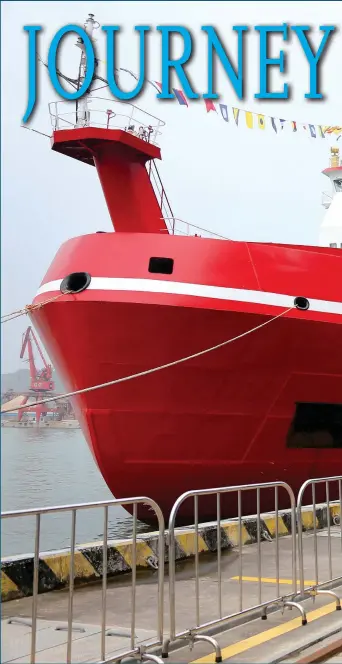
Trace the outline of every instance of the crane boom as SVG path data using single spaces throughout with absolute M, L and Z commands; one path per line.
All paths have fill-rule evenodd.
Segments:
M 46 361 L 41 348 L 34 332 L 32 328 L 30 328 L 32 337 L 35 343 L 41 358 L 43 362 L 45 368 L 51 367 Z
M 24 356 L 27 347 L 28 353 L 28 361 L 29 361 L 31 381 L 32 381 L 32 377 L 36 378 L 37 372 L 35 365 L 32 346 L 30 335 L 31 331 L 31 327 L 29 326 L 26 331 L 23 340 L 20 356 L 21 360 Z
M 52 365 L 47 363 L 36 336 L 33 331 L 31 325 L 27 329 L 23 339 L 20 355 L 21 360 L 23 358 L 27 348 L 30 371 L 30 390 L 37 392 L 46 392 L 53 391 L 55 387 L 54 383 L 52 380 Z M 37 370 L 35 364 L 32 344 L 32 340 L 34 342 L 44 365 L 43 369 Z

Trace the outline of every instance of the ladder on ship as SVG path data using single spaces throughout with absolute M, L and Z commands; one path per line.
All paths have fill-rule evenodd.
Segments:
M 147 168 L 150 180 L 161 211 L 161 220 L 163 218 L 170 234 L 175 234 L 175 225 L 176 219 L 162 181 L 155 160 L 150 160 Z

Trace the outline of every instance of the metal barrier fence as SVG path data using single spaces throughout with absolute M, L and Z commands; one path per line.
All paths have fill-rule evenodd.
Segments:
M 266 619 L 269 606 L 296 608 L 301 614 L 302 624 L 306 625 L 306 613 L 299 601 L 307 596 L 326 595 L 335 599 L 337 610 L 341 610 L 341 600 L 329 587 L 338 584 L 342 579 L 342 476 L 335 477 L 311 479 L 304 483 L 299 491 L 297 503 L 291 487 L 283 482 L 276 482 L 216 488 L 186 492 L 174 503 L 169 522 L 169 589 L 170 635 L 165 639 L 163 633 L 164 554 L 165 540 L 164 518 L 159 506 L 151 499 L 143 497 L 7 512 L 2 513 L 1 519 L 35 517 L 35 548 L 33 561 L 31 663 L 35 664 L 36 655 L 38 595 L 39 590 L 41 525 L 42 517 L 47 514 L 71 513 L 70 559 L 69 563 L 66 660 L 68 664 L 72 661 L 72 633 L 76 626 L 73 622 L 75 566 L 75 555 L 79 550 L 76 545 L 76 511 L 97 508 L 103 508 L 103 531 L 102 556 L 101 658 L 101 664 L 118 661 L 133 656 L 159 664 L 163 661 L 149 650 L 162 645 L 162 657 L 167 657 L 170 644 L 180 639 L 186 639 L 192 647 L 196 641 L 205 641 L 214 648 L 217 662 L 222 661 L 221 650 L 216 640 L 203 632 L 223 624 L 236 617 L 260 610 L 262 619 Z M 125 650 L 106 656 L 106 636 L 110 635 L 107 624 L 108 528 L 108 509 L 114 506 L 130 507 L 133 514 L 131 557 L 131 607 L 130 644 Z M 158 578 L 156 608 L 156 636 L 140 645 L 136 635 L 137 555 L 137 526 L 138 506 L 144 504 L 152 509 L 158 521 Z M 193 626 L 183 631 L 177 631 L 176 618 L 176 519 L 183 502 L 193 499 L 195 541 L 194 545 L 195 595 Z M 215 535 L 217 564 L 217 615 L 201 620 L 200 589 L 199 540 L 203 540 L 205 524 L 199 524 L 199 499 L 211 496 L 216 500 L 217 519 L 210 526 Z M 224 611 L 223 573 L 224 541 L 229 539 L 231 532 L 235 533 L 235 543 L 237 550 L 238 576 L 234 577 L 238 582 L 237 605 L 230 611 Z M 254 578 L 258 587 L 258 598 L 256 603 L 244 607 L 243 586 L 243 542 L 255 542 L 256 556 L 251 558 L 257 572 Z M 279 539 L 282 534 L 289 534 L 286 555 L 291 557 L 291 592 L 285 595 L 280 592 L 281 551 Z M 226 499 L 237 501 L 238 518 L 222 521 L 222 505 Z M 253 501 L 257 508 L 256 516 L 243 516 L 243 498 L 246 492 L 254 492 Z M 274 592 L 269 589 L 267 598 L 263 596 L 263 571 L 267 554 L 267 577 L 274 566 Z M 313 542 L 314 583 L 308 586 L 305 577 L 307 567 L 304 560 Z M 261 514 L 263 491 L 274 491 L 274 513 Z M 328 556 L 327 568 L 321 573 L 319 558 L 325 540 Z M 289 509 L 279 510 L 279 491 L 287 493 Z M 341 551 L 341 568 L 338 574 L 333 563 L 334 553 Z M 311 488 L 310 509 L 303 504 L 305 495 Z M 297 578 L 297 528 L 298 526 L 299 588 Z M 269 518 L 272 523 L 272 540 L 268 531 Z M 248 539 L 251 529 L 251 522 L 254 529 L 252 539 Z M 322 527 L 324 538 L 319 539 L 319 531 Z M 264 540 L 271 540 L 271 544 L 263 545 Z M 230 603 L 236 595 L 227 596 Z M 274 555 L 269 556 L 271 545 Z
M 303 484 L 299 492 L 297 502 L 298 546 L 300 589 L 301 595 L 309 594 L 313 596 L 320 594 L 332 595 L 336 602 L 336 609 L 341 611 L 341 602 L 338 596 L 332 591 L 323 587 L 342 581 L 342 476 L 333 476 L 335 477 L 310 479 Z M 308 529 L 313 531 L 313 544 L 315 584 L 308 587 L 305 584 L 305 560 L 303 534 L 305 526 L 303 522 L 304 507 L 303 502 L 306 491 L 311 488 L 310 507 L 312 504 L 312 524 L 311 515 Z M 326 535 L 328 555 L 328 571 L 320 575 L 319 564 L 319 552 L 317 527 L 320 518 L 326 524 L 327 531 Z M 334 574 L 332 559 L 333 540 L 332 535 L 332 526 L 334 522 L 337 528 L 339 523 L 339 533 L 336 529 L 336 547 L 340 548 L 341 552 L 339 573 Z M 316 497 L 316 487 L 323 488 L 325 495 L 325 500 L 317 504 Z M 331 491 L 334 487 L 339 497 L 338 502 L 331 503 Z M 312 555 L 312 547 L 309 554 Z
M 104 513 L 103 530 L 102 569 L 102 598 L 101 621 L 101 664 L 108 662 L 116 662 L 126 657 L 137 655 L 140 659 L 153 661 L 157 664 L 162 664 L 162 660 L 148 651 L 148 649 L 162 644 L 163 637 L 164 589 L 164 561 L 165 531 L 163 515 L 157 503 L 146 497 L 133 497 L 131 498 L 113 500 L 109 501 L 78 504 L 5 512 L 1 513 L 1 519 L 9 519 L 30 516 L 35 516 L 35 543 L 33 571 L 32 616 L 31 651 L 30 660 L 31 664 L 35 664 L 36 658 L 37 614 L 39 579 L 41 521 L 43 515 L 65 512 L 71 512 L 70 565 L 67 628 L 67 647 L 66 660 L 68 664 L 72 662 L 72 646 L 73 612 L 75 564 L 76 538 L 76 519 L 77 511 L 95 508 L 103 508 Z M 114 506 L 133 507 L 133 528 L 131 569 L 132 567 L 130 648 L 106 658 L 106 603 L 108 548 L 108 509 Z M 156 638 L 149 641 L 148 645 L 138 646 L 136 636 L 136 614 L 137 522 L 137 513 L 138 505 L 145 505 L 154 511 L 158 521 L 158 578 L 156 618 L 157 625 Z
M 172 509 L 169 521 L 169 586 L 170 636 L 164 641 L 162 657 L 168 657 L 169 648 L 170 644 L 178 639 L 187 639 L 191 648 L 195 641 L 207 641 L 215 648 L 216 662 L 222 661 L 220 646 L 212 637 L 202 634 L 205 630 L 222 624 L 237 616 L 261 609 L 261 618 L 266 619 L 268 606 L 277 604 L 282 607 L 297 608 L 302 618 L 302 625 L 306 624 L 306 613 L 302 606 L 293 600 L 297 594 L 296 535 L 296 501 L 291 486 L 281 481 L 268 483 L 217 488 L 193 491 L 188 491 L 178 498 Z M 176 595 L 175 530 L 176 518 L 182 503 L 192 498 L 194 502 L 195 552 L 195 611 L 193 628 L 177 632 L 176 623 Z M 203 622 L 200 616 L 200 589 L 198 544 L 199 532 L 199 497 L 216 496 L 217 514 L 216 526 L 217 530 L 217 569 L 218 591 L 217 598 L 218 606 L 217 617 Z M 221 497 L 233 494 L 237 495 L 238 513 L 237 523 L 238 545 L 238 555 L 239 605 L 237 610 L 225 614 L 222 609 L 222 589 L 221 542 L 222 538 L 221 521 Z M 243 608 L 243 560 L 242 549 L 245 527 L 242 509 L 242 497 L 244 492 L 255 491 L 257 508 L 256 521 L 257 567 L 258 591 L 258 603 Z M 262 544 L 261 491 L 274 489 L 274 501 L 275 523 L 274 541 L 276 580 L 276 596 L 263 601 L 262 594 Z M 278 499 L 280 490 L 287 492 L 289 500 L 290 514 L 292 572 L 292 592 L 285 596 L 280 594 L 279 519 Z

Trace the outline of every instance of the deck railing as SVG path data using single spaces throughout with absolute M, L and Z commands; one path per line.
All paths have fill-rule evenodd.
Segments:
M 121 129 L 139 137 L 153 144 L 158 145 L 159 141 L 165 122 L 135 105 L 128 102 L 121 102 L 105 98 L 89 96 L 87 99 L 86 110 L 80 110 L 80 106 L 74 102 L 62 101 L 57 101 L 49 103 L 49 110 L 52 127 L 54 131 L 79 128 L 84 127 L 97 127 L 109 129 Z
M 209 238 L 213 239 L 226 240 L 231 241 L 230 238 L 196 225 L 190 223 L 178 218 L 174 217 L 162 217 L 168 227 L 170 234 L 175 235 L 179 235 L 188 236 Z

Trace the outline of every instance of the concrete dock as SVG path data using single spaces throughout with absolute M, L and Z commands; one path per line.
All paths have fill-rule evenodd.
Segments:
M 270 662 L 293 661 L 302 651 L 342 632 L 342 611 L 336 611 L 336 604 L 330 595 L 321 595 L 303 601 L 307 612 L 308 624 L 303 627 L 297 609 L 280 611 L 276 606 L 269 609 L 267 621 L 260 621 L 260 610 L 233 619 L 223 627 L 202 632 L 214 636 L 222 648 L 223 661 L 240 662 Z M 74 588 L 72 662 L 101 662 L 100 654 L 102 599 L 102 584 L 96 583 Z M 68 591 L 66 589 L 38 595 L 36 662 L 54 663 L 66 661 Z M 130 574 L 108 579 L 106 599 L 106 659 L 113 657 L 129 644 L 131 621 L 131 581 Z M 262 541 L 261 546 L 262 559 L 261 584 L 258 580 L 257 543 L 242 548 L 242 568 L 243 609 L 259 603 L 259 587 L 261 586 L 262 602 L 277 597 L 274 541 Z M 32 597 L 25 597 L 2 604 L 2 662 L 30 662 L 30 650 Z M 145 644 L 155 636 L 157 621 L 157 595 L 156 572 L 137 571 L 135 631 L 139 645 Z M 176 585 L 176 604 L 177 630 L 191 628 L 196 624 L 194 559 L 177 562 Z M 199 558 L 200 617 L 201 623 L 218 617 L 218 592 L 217 555 L 209 552 Z M 221 552 L 222 588 L 222 614 L 239 612 L 240 564 L 237 551 L 233 549 Z M 213 650 L 208 643 L 197 643 L 191 652 L 186 641 L 178 640 L 170 646 L 169 662 L 215 662 Z M 285 536 L 280 539 L 280 594 L 291 594 L 291 536 Z M 330 540 L 333 577 L 342 577 L 341 528 L 331 527 Z M 330 578 L 327 530 L 322 528 L 317 537 L 320 581 Z M 303 537 L 305 568 L 305 583 L 307 587 L 314 584 L 315 570 L 312 532 L 306 532 Z M 169 610 L 168 577 L 165 581 L 165 636 L 169 629 Z M 334 592 L 342 598 L 342 586 L 337 583 Z M 338 654 L 333 661 L 338 664 Z

